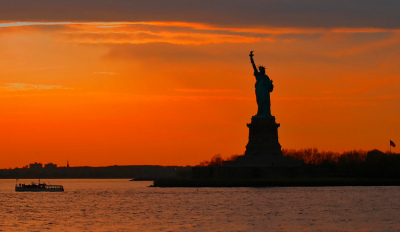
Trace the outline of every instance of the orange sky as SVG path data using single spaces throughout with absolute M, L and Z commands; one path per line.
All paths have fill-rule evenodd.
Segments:
M 21 167 L 33 162 L 54 163 L 64 167 L 68 159 L 72 166 L 139 165 L 143 164 L 166 165 L 194 165 L 219 153 L 224 157 L 244 153 L 249 131 L 246 125 L 257 110 L 254 92 L 254 77 L 248 54 L 250 50 L 255 50 L 255 63 L 265 65 L 275 87 L 272 93 L 272 113 L 281 125 L 278 132 L 282 148 L 297 149 L 315 147 L 320 150 L 341 151 L 359 149 L 368 150 L 376 148 L 385 151 L 389 149 L 389 138 L 400 145 L 400 70 L 398 61 L 400 52 L 400 30 L 395 28 L 374 27 L 278 27 L 251 25 L 222 25 L 185 21 L 78 21 L 4 21 L 0 25 L 0 133 L 0 168 Z

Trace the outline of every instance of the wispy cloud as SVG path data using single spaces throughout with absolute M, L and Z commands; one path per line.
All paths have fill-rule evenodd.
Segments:
M 40 85 L 42 84 L 37 85 L 24 83 L 3 83 L 5 84 L 0 84 L 0 90 L 5 91 L 20 91 L 39 90 L 44 90 L 63 89 L 71 89 L 62 86 L 54 85 Z
M 66 41 L 70 42 L 90 44 L 137 44 L 160 43 L 166 43 L 186 45 L 192 45 L 230 43 L 249 43 L 266 41 L 269 42 L 273 42 L 274 40 L 265 36 L 256 36 L 245 34 L 232 34 L 227 31 L 209 31 L 205 32 L 187 28 L 183 32 L 181 28 L 170 28 L 158 27 L 140 28 L 131 27 L 122 29 L 116 28 L 104 28 L 92 27 L 94 28 L 84 27 L 80 28 L 75 25 L 72 30 L 61 32 L 60 33 Z M 149 26 L 144 24 L 142 25 Z
M 66 25 L 71 24 L 73 23 L 65 22 L 10 22 L 6 23 L 0 23 L 0 28 L 13 27 L 29 26 L 46 25 Z
M 376 28 L 346 28 L 342 27 L 334 28 L 309 28 L 277 27 L 267 26 L 245 27 L 222 27 L 203 23 L 183 22 L 163 22 L 153 21 L 145 22 L 140 22 L 14 22 L 0 23 L 0 27 L 6 28 L 30 26 L 37 27 L 49 27 L 54 26 L 59 39 L 69 42 L 92 44 L 137 44 L 160 43 L 166 43 L 186 45 L 193 45 L 229 43 L 279 42 L 288 43 L 296 41 L 296 35 L 309 34 L 348 34 L 369 33 L 367 34 L 389 32 L 400 33 L 400 29 Z M 291 38 L 287 38 L 288 34 Z
M 116 28 L 120 28 L 119 33 L 128 32 L 129 26 L 150 26 L 165 27 L 188 28 L 200 31 L 222 31 L 242 33 L 263 34 L 271 34 L 275 35 L 280 34 L 309 34 L 332 33 L 371 33 L 394 32 L 399 32 L 400 28 L 382 28 L 350 27 L 343 27 L 323 28 L 319 27 L 315 28 L 305 27 L 278 27 L 274 26 L 230 27 L 224 27 L 201 23 L 190 22 L 168 21 L 138 21 L 134 22 L 122 21 L 120 22 L 6 22 L 0 23 L 0 27 L 10 27 L 33 26 L 43 26 L 64 25 L 77 28 L 94 30 L 92 28 L 108 29 L 113 30 Z M 97 31 L 96 33 L 101 33 L 101 31 Z
M 166 43 L 186 45 L 193 45 L 229 43 L 279 42 L 288 43 L 296 41 L 296 35 L 309 34 L 325 34 L 329 33 L 334 34 L 369 33 L 396 32 L 400 32 L 400 30 L 396 29 L 368 28 L 288 28 L 266 27 L 220 27 L 201 23 L 179 22 L 114 22 L 112 23 L 102 22 L 89 23 L 66 24 L 66 30 L 60 32 L 64 39 L 69 42 L 93 44 L 136 44 L 159 43 Z M 286 38 L 288 34 L 293 38 Z M 113 27 L 107 27 L 108 24 Z

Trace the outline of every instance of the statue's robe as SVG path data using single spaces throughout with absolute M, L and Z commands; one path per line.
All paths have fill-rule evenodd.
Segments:
M 270 107 L 271 106 L 270 99 L 270 91 L 271 93 L 273 89 L 273 85 L 272 82 L 268 76 L 259 72 L 255 72 L 254 75 L 256 78 L 255 90 L 257 103 L 258 105 L 258 111 L 256 117 L 272 117 Z

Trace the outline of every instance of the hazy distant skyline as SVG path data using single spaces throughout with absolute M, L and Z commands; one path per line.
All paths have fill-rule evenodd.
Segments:
M 358 149 L 389 150 L 389 139 L 400 144 L 400 69 L 398 63 L 400 51 L 400 1 L 192 1 L 49 1 L 3 1 L 0 10 L 0 121 L 2 131 L 0 138 L 1 168 L 18 167 L 34 162 L 65 164 L 67 159 L 76 166 L 127 165 L 145 164 L 164 165 L 194 165 L 218 153 L 224 157 L 244 152 L 248 134 L 246 125 L 257 110 L 254 92 L 254 78 L 248 54 L 251 49 L 255 51 L 255 62 L 266 66 L 268 75 L 273 79 L 275 88 L 272 94 L 272 113 L 281 125 L 278 131 L 282 147 L 289 149 L 316 147 L 321 150 L 340 151 Z

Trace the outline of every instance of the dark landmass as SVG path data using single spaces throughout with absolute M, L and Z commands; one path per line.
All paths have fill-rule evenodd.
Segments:
M 300 167 L 250 167 L 246 166 L 232 167 L 224 166 L 224 160 L 218 155 L 212 157 L 211 161 L 202 162 L 200 166 L 192 167 L 192 178 L 165 178 L 155 180 L 153 186 L 158 187 L 275 187 L 288 187 L 301 186 L 305 187 L 320 186 L 400 186 L 400 154 L 390 153 L 384 153 L 378 150 L 367 151 L 355 151 L 345 152 L 341 154 L 330 152 L 319 152 L 315 149 L 305 149 L 300 151 L 290 150 L 283 150 L 284 155 L 296 160 L 302 161 L 304 165 Z
M 224 167 L 222 158 L 218 156 L 213 157 L 210 162 L 204 162 L 199 166 L 194 167 L 142 165 L 128 166 L 86 167 L 58 167 L 49 165 L 44 167 L 29 167 L 10 169 L 0 169 L 0 179 L 7 179 L 54 179 L 105 178 L 122 178 L 134 181 L 155 181 L 153 186 L 161 187 L 278 187 L 301 186 L 305 187 L 318 186 L 400 186 L 400 154 L 386 153 L 376 150 L 366 152 L 362 151 L 355 151 L 338 154 L 327 152 L 319 152 L 315 149 L 307 149 L 298 151 L 284 151 L 284 155 L 304 162 L 304 166 L 288 168 L 282 167 Z
M 164 166 L 142 165 L 136 165 L 134 166 L 118 166 L 96 167 L 64 167 L 42 168 L 26 168 L 4 169 L 0 169 L 0 179 L 35 179 L 42 178 L 40 179 L 48 178 L 52 179 L 97 178 L 124 178 L 138 180 L 152 180 L 160 178 L 169 178 L 182 177 L 186 175 L 190 175 L 191 169 L 190 165 L 186 167 L 178 166 Z
M 135 178 L 128 181 L 153 181 L 161 178 L 149 177 L 144 177 L 142 178 Z
M 365 179 L 343 178 L 295 178 L 255 179 L 185 179 L 169 178 L 171 179 L 158 179 L 154 181 L 154 185 L 151 187 L 317 187 L 340 186 L 400 186 L 400 179 Z

